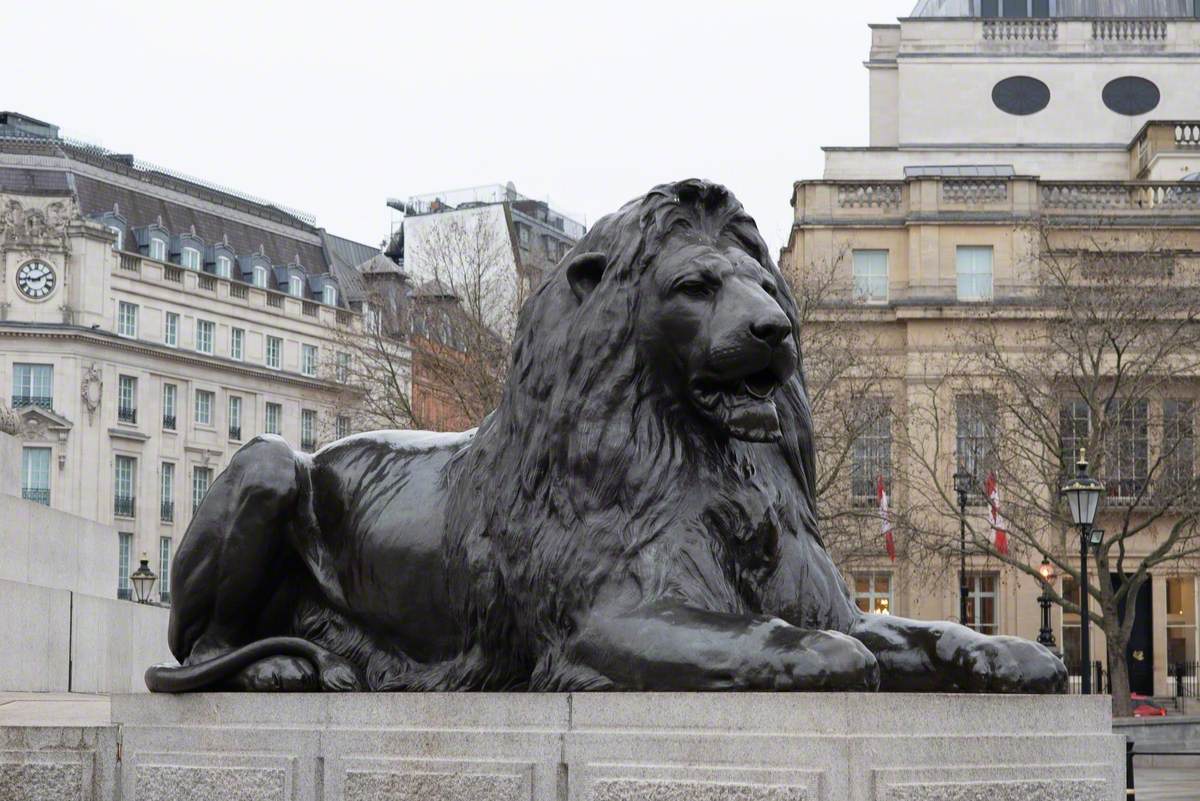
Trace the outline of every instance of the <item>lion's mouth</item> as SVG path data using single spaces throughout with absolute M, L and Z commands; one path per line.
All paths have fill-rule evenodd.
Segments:
M 768 367 L 749 374 L 728 379 L 708 377 L 697 379 L 691 386 L 692 400 L 702 413 L 723 428 L 734 438 L 758 442 L 776 441 L 780 434 L 778 416 L 773 396 L 783 382 L 776 372 Z

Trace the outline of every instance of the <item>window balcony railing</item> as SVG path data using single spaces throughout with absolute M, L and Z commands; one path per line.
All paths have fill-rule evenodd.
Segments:
M 114 499 L 114 515 L 118 517 L 131 518 L 135 516 L 135 496 L 125 496 L 117 495 Z
M 119 265 L 120 269 L 136 273 L 140 273 L 141 267 L 141 259 L 136 255 L 128 253 L 122 252 L 119 258 Z
M 183 268 L 164 265 L 163 270 L 163 276 L 166 281 L 183 284 Z
M 241 440 L 241 430 L 240 426 L 230 426 L 228 432 L 230 440 L 239 441 Z
M 172 415 L 163 415 L 162 422 L 163 429 L 172 431 L 176 429 L 176 417 Z
M 174 522 L 174 502 L 163 500 L 161 504 L 160 521 L 168 523 Z
M 118 420 L 123 423 L 136 424 L 137 420 L 137 412 L 136 408 L 122 407 L 118 407 Z
M 268 292 L 267 297 L 267 305 L 272 308 L 281 309 L 283 308 L 283 295 Z
M 13 408 L 26 407 L 33 406 L 48 409 L 52 409 L 52 397 L 44 395 L 14 394 L 12 397 L 12 404 Z
M 22 488 L 22 498 L 26 500 L 41 504 L 46 506 L 50 506 L 50 490 L 47 488 Z

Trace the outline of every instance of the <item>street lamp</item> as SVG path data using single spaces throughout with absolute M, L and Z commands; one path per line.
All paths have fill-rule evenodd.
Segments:
M 1083 665 L 1081 669 L 1082 694 L 1091 694 L 1090 633 L 1088 567 L 1088 549 L 1091 539 L 1092 528 L 1104 488 L 1103 484 L 1087 474 L 1086 450 L 1081 449 L 1075 477 L 1067 481 L 1062 488 L 1062 494 L 1066 499 L 1074 522 L 1080 529 L 1080 549 L 1081 569 L 1080 578 L 1081 638 L 1081 657 Z
M 133 585 L 136 597 L 138 603 L 145 604 L 150 603 L 150 594 L 157 577 L 155 573 L 149 568 L 148 558 L 141 558 L 139 567 L 130 577 L 130 581 Z
M 966 575 L 966 524 L 965 519 L 967 503 L 972 484 L 972 475 L 961 468 L 953 475 L 954 489 L 957 495 L 960 514 L 960 603 L 959 608 L 961 625 L 967 625 L 968 590 Z
M 1056 651 L 1057 647 L 1051 624 L 1051 609 L 1052 599 L 1050 595 L 1050 588 L 1057 578 L 1054 569 L 1048 558 L 1044 558 L 1039 570 L 1043 583 L 1043 590 L 1038 600 L 1041 608 L 1041 628 L 1036 642 Z

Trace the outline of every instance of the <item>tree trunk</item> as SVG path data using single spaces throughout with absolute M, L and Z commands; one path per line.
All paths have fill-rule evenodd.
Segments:
M 1125 718 L 1133 716 L 1133 705 L 1130 695 L 1129 675 L 1125 655 L 1127 644 L 1120 636 L 1119 625 L 1115 622 L 1116 614 L 1105 617 L 1105 636 L 1108 648 L 1109 680 L 1111 685 L 1113 718 Z M 1111 619 L 1114 625 L 1107 625 Z M 1103 688 L 1093 688 L 1099 691 Z M 1117 629 L 1109 632 L 1110 628 Z

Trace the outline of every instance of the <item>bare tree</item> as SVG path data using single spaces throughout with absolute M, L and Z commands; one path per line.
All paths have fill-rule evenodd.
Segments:
M 871 327 L 864 325 L 864 303 L 845 276 L 846 251 L 827 262 L 809 264 L 801 273 L 788 275 L 797 306 L 807 390 L 814 415 L 814 434 L 817 457 L 817 510 L 823 540 L 841 569 L 878 560 L 884 549 L 876 496 L 877 481 L 882 478 L 889 494 L 893 493 L 898 470 L 892 459 L 890 443 L 899 375 L 895 353 Z
M 1137 594 L 1153 572 L 1193 563 L 1200 554 L 1200 510 L 1194 453 L 1195 381 L 1200 361 L 1200 305 L 1193 278 L 1162 236 L 1153 232 L 1105 236 L 1102 227 L 1087 231 L 1041 227 L 1031 232 L 1032 258 L 1015 302 L 995 305 L 963 324 L 964 332 L 940 352 L 927 355 L 899 436 L 907 471 L 908 534 L 933 570 L 935 558 L 956 559 L 959 553 L 959 511 L 951 475 L 960 468 L 973 476 L 976 495 L 968 519 L 968 548 L 1043 583 L 1037 567 L 1046 558 L 1077 587 L 1080 583 L 1079 536 L 1058 493 L 1080 453 L 1089 454 L 1092 474 L 1103 478 L 1108 492 L 1096 524 L 1107 532 L 1100 547 L 1091 552 L 1088 582 L 1091 621 L 1103 631 L 1107 644 L 1115 715 L 1132 714 L 1125 654 L 1134 624 Z M 986 516 L 981 484 L 993 473 L 1002 489 L 1009 551 L 997 551 Z M 1051 597 L 1068 613 L 1080 614 L 1078 598 L 1049 587 Z

